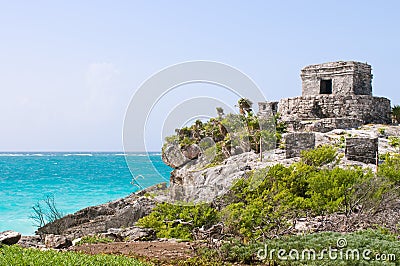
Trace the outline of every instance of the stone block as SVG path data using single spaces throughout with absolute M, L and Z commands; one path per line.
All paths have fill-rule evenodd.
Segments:
M 346 138 L 346 148 L 345 150 L 346 158 L 350 160 L 357 161 L 370 164 L 376 164 L 376 157 L 378 153 L 378 138 Z
M 301 151 L 305 150 L 312 149 L 315 147 L 315 134 L 310 132 L 297 132 L 295 133 L 290 133 L 285 136 L 285 140 L 286 158 L 291 158 L 300 156 Z

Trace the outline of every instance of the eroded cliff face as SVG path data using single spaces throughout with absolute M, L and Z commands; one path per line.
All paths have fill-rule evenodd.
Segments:
M 178 160 L 185 161 L 185 163 L 173 169 L 170 178 L 170 186 L 167 193 L 169 201 L 176 202 L 213 202 L 217 197 L 225 194 L 238 178 L 245 177 L 247 172 L 279 164 L 288 165 L 300 160 L 300 157 L 287 158 L 293 156 L 287 156 L 290 142 L 288 142 L 286 148 L 272 150 L 264 153 L 262 162 L 260 159 L 260 155 L 253 152 L 247 152 L 229 157 L 223 161 L 219 166 L 208 167 L 200 152 L 197 158 L 191 160 L 183 156 L 182 151 L 177 148 L 168 148 L 164 149 L 163 158 L 182 158 Z M 378 150 L 379 154 L 384 154 L 388 152 L 398 152 L 395 148 L 389 145 L 388 140 L 388 136 L 400 136 L 400 126 L 376 125 L 367 125 L 359 128 L 347 129 L 336 129 L 325 133 L 315 132 L 309 133 L 315 135 L 314 145 L 317 146 L 325 144 L 329 144 L 338 147 L 338 152 L 344 155 L 339 164 L 339 167 L 347 167 L 351 165 L 355 165 L 375 170 L 375 163 L 367 163 L 356 160 L 347 153 L 344 140 L 347 138 L 373 139 L 377 139 L 378 143 Z M 283 139 L 289 139 L 290 133 L 284 135 Z M 383 128 L 385 133 L 381 133 Z
M 164 200 L 156 197 L 152 198 L 145 196 L 147 193 L 151 193 L 155 194 L 166 189 L 166 183 L 157 185 L 136 193 L 130 195 L 130 196 L 100 205 L 88 207 L 73 214 L 70 214 L 63 217 L 38 229 L 36 234 L 41 235 L 47 235 L 51 234 L 56 235 L 62 235 L 72 240 L 87 235 L 104 233 L 113 228 L 127 228 L 132 226 L 141 218 L 149 214 L 156 204 L 158 202 Z
M 285 151 L 277 149 L 273 151 L 264 153 L 263 161 L 260 161 L 260 155 L 253 152 L 247 152 L 237 155 L 232 156 L 226 159 L 219 165 L 211 167 L 205 165 L 201 156 L 195 160 L 189 160 L 184 166 L 175 168 L 171 173 L 170 180 L 170 186 L 168 189 L 169 200 L 173 202 L 211 202 L 219 196 L 224 195 L 234 183 L 238 179 L 246 175 L 246 173 L 252 170 L 264 168 L 279 163 L 289 165 L 299 159 L 295 158 L 285 159 Z

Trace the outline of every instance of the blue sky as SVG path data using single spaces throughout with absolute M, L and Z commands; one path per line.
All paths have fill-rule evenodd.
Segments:
M 397 79 L 400 73 L 400 21 L 398 1 L 124 1 L 72 1 L 0 1 L 0 96 L 1 151 L 105 151 L 122 150 L 122 130 L 125 111 L 133 94 L 143 81 L 161 69 L 173 64 L 190 60 L 211 60 L 228 64 L 239 69 L 251 77 L 260 87 L 268 100 L 301 95 L 300 69 L 306 65 L 339 60 L 351 60 L 367 62 L 373 66 L 373 90 L 375 95 L 390 97 L 392 104 L 400 104 L 400 83 Z M 158 150 L 161 144 L 159 132 L 152 132 L 149 137 L 151 150 Z M 206 96 L 214 90 L 199 87 L 197 92 Z M 192 90 L 195 95 L 196 89 L 190 88 L 181 94 L 189 97 Z M 171 99 L 182 101 L 184 97 L 174 95 Z

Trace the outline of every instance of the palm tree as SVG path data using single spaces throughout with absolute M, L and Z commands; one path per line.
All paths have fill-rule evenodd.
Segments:
M 218 116 L 220 120 L 224 117 L 225 113 L 224 115 L 224 111 L 222 107 L 217 107 L 216 109 Z
M 252 110 L 251 108 L 253 103 L 250 100 L 246 98 L 242 98 L 238 100 L 238 103 L 240 114 L 245 115 L 246 113 L 249 114 L 253 111 Z
M 392 109 L 392 114 L 393 118 L 396 122 L 394 123 L 400 123 L 400 105 L 395 105 Z

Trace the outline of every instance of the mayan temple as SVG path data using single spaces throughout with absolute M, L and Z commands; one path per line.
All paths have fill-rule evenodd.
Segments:
M 378 124 L 391 124 L 391 104 L 389 99 L 382 97 L 374 97 L 372 91 L 372 79 L 371 66 L 365 63 L 350 61 L 340 61 L 307 66 L 301 70 L 302 88 L 302 96 L 291 98 L 283 99 L 278 102 L 259 102 L 259 115 L 268 115 L 271 111 L 274 113 L 278 112 L 283 120 L 287 122 L 290 131 L 307 131 L 326 132 L 338 128 L 352 128 L 371 123 Z

